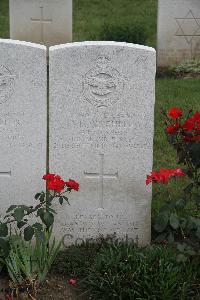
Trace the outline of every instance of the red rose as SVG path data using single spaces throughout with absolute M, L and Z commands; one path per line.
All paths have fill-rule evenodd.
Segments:
M 175 108 L 172 108 L 169 110 L 167 115 L 174 120 L 175 120 L 179 117 L 182 116 L 182 110 L 178 108 L 174 107 Z
M 200 135 L 198 136 L 191 136 L 193 137 L 188 136 L 184 136 L 184 140 L 187 142 L 194 141 L 200 141 Z
M 200 113 L 198 112 L 197 111 L 194 115 L 186 120 L 182 127 L 184 132 L 185 132 L 184 139 L 186 141 L 199 141 L 200 139 Z
M 177 133 L 177 131 L 180 127 L 180 123 L 178 122 L 174 124 L 169 126 L 166 128 L 166 132 L 169 134 L 174 134 L 176 131 Z
M 59 193 L 63 190 L 65 186 L 65 182 L 62 180 L 60 176 L 55 176 L 54 179 L 55 180 L 47 181 L 47 187 L 50 191 L 51 190 L 55 191 Z
M 170 178 L 170 177 L 175 176 L 180 176 L 178 177 L 185 176 L 185 174 L 180 168 L 174 169 L 166 169 L 162 168 L 164 169 L 160 169 L 160 171 L 152 171 L 150 175 L 147 175 L 146 184 L 147 185 L 152 182 L 163 183 L 163 184 L 167 184 Z
M 71 279 L 67 282 L 71 285 L 76 285 L 77 283 L 77 279 Z
M 79 189 L 79 183 L 71 179 L 70 178 L 68 182 L 65 182 L 65 183 L 67 187 L 76 191 L 80 190 Z
M 159 183 L 163 182 L 164 180 L 163 175 L 157 171 L 153 171 L 152 170 L 151 175 L 147 175 L 146 185 L 147 185 L 153 181 Z
M 55 174 L 52 174 L 48 173 L 44 175 L 43 178 L 44 180 L 49 181 L 53 180 L 55 176 Z
M 177 176 L 182 177 L 186 175 L 183 171 L 182 169 L 178 168 L 170 171 L 172 171 L 172 176 Z

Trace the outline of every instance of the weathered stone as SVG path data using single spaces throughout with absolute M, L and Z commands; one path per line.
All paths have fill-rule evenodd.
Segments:
M 150 241 L 151 221 L 151 188 L 145 185 L 146 176 L 152 169 L 154 110 L 155 50 L 148 47 L 124 43 L 106 42 L 83 42 L 50 47 L 50 172 L 56 172 L 67 180 L 68 176 L 80 182 L 80 191 L 73 193 L 70 197 L 71 206 L 60 209 L 59 216 L 56 221 L 56 229 L 60 236 L 65 236 L 65 245 L 82 241 L 88 239 L 95 239 L 101 236 L 114 235 L 119 239 L 139 239 L 139 244 L 145 244 Z
M 72 0 L 10 0 L 10 38 L 15 39 L 21 40 L 44 44 L 48 46 L 53 45 L 69 42 L 71 42 L 72 38 Z
M 179 63 L 184 60 L 200 58 L 200 0 L 159 0 L 158 5 L 158 19 L 157 46 L 157 63 L 158 67 L 167 67 L 171 65 L 175 65 Z
M 0 139 L 1 143 L 0 150 L 0 200 L 1 204 L 0 215 L 3 214 L 8 206 L 14 204 L 29 204 L 34 202 L 34 195 L 44 188 L 41 177 L 45 171 L 46 163 L 46 47 L 29 43 L 9 40 L 0 40 Z

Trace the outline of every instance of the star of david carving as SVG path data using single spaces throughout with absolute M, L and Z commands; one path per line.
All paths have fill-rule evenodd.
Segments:
M 200 18 L 196 18 L 193 13 L 192 10 L 189 10 L 189 11 L 187 14 L 184 18 L 175 18 L 177 25 L 178 25 L 178 29 L 175 35 L 177 36 L 184 37 L 187 43 L 190 45 L 194 37 L 200 37 Z

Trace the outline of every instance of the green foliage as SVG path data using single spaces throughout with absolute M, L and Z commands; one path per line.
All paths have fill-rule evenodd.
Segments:
M 22 283 L 28 282 L 32 286 L 37 283 L 40 283 L 44 281 L 60 249 L 61 243 L 62 242 L 56 243 L 55 238 L 51 241 L 52 233 L 52 229 L 51 227 L 49 231 L 44 230 L 37 232 L 35 240 L 35 246 L 32 246 L 31 242 L 26 242 L 21 235 L 16 234 L 9 237 L 10 250 L 8 256 L 4 258 L 4 261 L 8 271 L 10 277 L 15 287 L 24 285 Z
M 177 250 L 183 249 L 177 257 L 178 261 L 186 261 L 189 256 L 197 254 L 200 257 L 200 219 L 199 215 L 200 201 L 200 129 L 200 113 L 192 113 L 192 110 L 188 111 L 187 118 L 182 117 L 182 110 L 180 116 L 169 115 L 163 109 L 162 113 L 164 117 L 164 122 L 165 126 L 168 125 L 165 129 L 167 135 L 168 143 L 175 149 L 177 157 L 177 163 L 184 167 L 184 173 L 188 176 L 189 182 L 183 189 L 181 197 L 176 200 L 172 199 L 169 190 L 166 203 L 161 208 L 159 213 L 154 222 L 154 230 L 160 234 L 157 237 L 157 241 L 167 241 L 170 243 L 178 243 Z M 173 129 L 174 124 L 179 124 L 177 128 Z M 178 109 L 172 108 L 172 113 Z M 179 244 L 184 241 L 183 247 Z
M 47 230 L 48 230 L 53 226 L 54 222 L 54 216 L 56 212 L 52 207 L 53 201 L 58 200 L 61 206 L 65 200 L 69 204 L 68 198 L 64 194 L 71 191 L 68 187 L 66 190 L 61 193 L 54 192 L 52 195 L 49 190 L 47 194 L 42 191 L 41 193 L 37 193 L 34 198 L 38 202 L 35 207 L 31 206 L 21 205 L 12 205 L 8 208 L 4 217 L 0 222 L 0 247 L 4 252 L 8 256 L 10 247 L 9 244 L 10 240 L 6 238 L 9 234 L 13 234 L 9 230 L 9 226 L 14 225 L 16 226 L 16 231 L 18 228 L 20 235 L 23 231 L 23 234 L 25 241 L 31 241 L 33 237 L 35 237 L 39 230 L 42 235 L 43 226 L 44 224 Z M 29 220 L 34 213 L 41 223 L 37 222 L 34 224 L 29 224 Z
M 46 230 L 42 236 L 40 231 L 39 231 L 36 236 L 36 243 L 34 249 L 33 258 L 37 265 L 37 278 L 39 282 L 43 282 L 45 279 L 48 273 L 58 254 L 60 250 L 62 241 L 61 240 L 58 244 L 55 239 L 54 237 L 52 241 L 51 239 L 52 235 L 52 226 L 47 232 Z
M 100 38 L 101 40 L 110 41 L 127 42 L 144 45 L 146 42 L 148 35 L 145 25 L 141 23 L 135 23 L 125 24 L 121 23 L 117 22 L 119 23 L 106 23 L 104 24 L 100 33 Z
M 92 0 L 74 0 L 73 5 L 73 13 L 74 27 L 73 37 L 74 41 L 93 40 L 101 40 L 103 37 L 102 33 L 103 33 L 104 24 L 110 24 L 117 25 L 118 23 L 130 26 L 130 28 L 134 28 L 132 24 L 144 24 L 144 26 L 148 32 L 148 38 L 145 44 L 155 47 L 156 43 L 156 26 L 157 4 L 157 0 L 98 0 L 90 1 Z
M 9 38 L 9 1 L 5 0 L 1 0 L 0 3 L 0 37 L 3 38 Z
M 121 244 L 112 244 L 102 248 L 96 256 L 93 265 L 89 268 L 87 278 L 81 283 L 95 299 L 109 299 L 134 300 L 148 299 L 179 300 L 198 299 L 194 297 L 200 296 L 200 260 L 190 260 L 190 264 L 179 264 L 176 260 L 173 249 L 155 246 L 148 247 L 143 249 L 139 249 L 133 245 Z
M 188 60 L 184 61 L 180 64 L 177 66 L 172 67 L 171 69 L 172 73 L 176 74 L 179 73 L 187 73 L 200 74 L 200 60 Z
M 5 259 L 5 263 L 10 277 L 12 281 L 15 285 L 20 285 L 25 281 L 23 280 L 28 280 L 29 282 L 33 282 L 36 278 L 36 274 L 34 274 L 34 262 L 31 260 L 32 256 L 32 248 L 30 244 L 31 243 L 26 243 L 21 236 L 17 235 L 12 235 L 9 239 L 10 249 L 9 254 Z
M 12 205 L 8 208 L 4 217 L 0 221 L 0 263 L 2 267 L 3 263 L 7 268 L 8 273 L 11 279 L 9 286 L 16 295 L 20 292 L 26 291 L 29 298 L 33 299 L 32 296 L 35 296 L 38 285 L 43 281 L 44 281 L 60 249 L 61 242 L 57 243 L 55 239 L 51 239 L 54 220 L 54 216 L 56 212 L 53 208 L 53 201 L 59 201 L 61 206 L 65 200 L 69 205 L 68 197 L 65 196 L 66 193 L 70 193 L 73 189 L 78 191 L 79 187 L 78 183 L 72 180 L 65 182 L 59 175 L 47 173 L 42 177 L 47 183 L 47 193 L 42 192 L 36 194 L 34 198 L 37 202 L 36 206 L 16 205 Z M 32 225 L 33 216 L 39 220 Z M 34 237 L 35 245 L 31 243 Z

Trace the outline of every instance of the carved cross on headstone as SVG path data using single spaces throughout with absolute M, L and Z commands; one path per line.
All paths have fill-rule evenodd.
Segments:
M 11 171 L 3 171 L 1 172 L 0 170 L 0 176 L 3 177 L 10 177 L 11 175 Z
M 95 173 L 89 172 L 84 172 L 86 178 L 95 179 L 100 179 L 101 183 L 100 197 L 99 202 L 99 206 L 98 210 L 100 210 L 104 209 L 104 179 L 117 179 L 118 177 L 118 171 L 115 173 L 110 174 L 106 173 L 104 173 L 104 154 L 99 154 L 100 156 L 100 172 Z
M 41 42 L 44 43 L 48 41 L 45 41 L 44 32 L 44 25 L 47 24 L 52 23 L 52 19 L 44 19 L 44 8 L 42 7 L 40 7 L 40 18 L 36 19 L 37 18 L 31 18 L 31 21 L 34 22 L 38 23 L 39 21 L 41 28 Z

